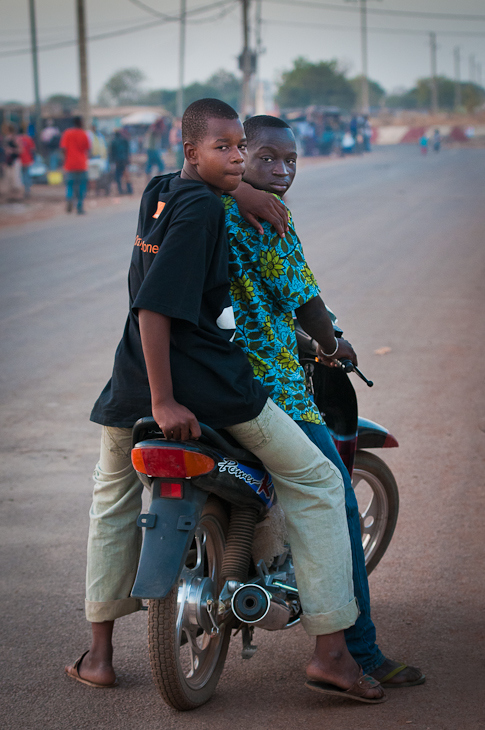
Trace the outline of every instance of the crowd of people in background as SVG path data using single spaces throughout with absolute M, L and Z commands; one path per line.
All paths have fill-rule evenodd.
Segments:
M 325 115 L 316 121 L 309 119 L 300 120 L 291 124 L 302 152 L 303 156 L 326 155 L 335 154 L 343 156 L 344 155 L 371 151 L 372 128 L 367 116 L 355 115 L 347 122 L 343 121 L 339 115 Z
M 31 125 L 21 129 L 13 123 L 4 123 L 0 135 L 0 193 L 9 201 L 15 202 L 28 199 L 33 181 L 59 183 L 64 181 L 66 188 L 66 203 L 68 212 L 72 210 L 75 199 L 77 212 L 83 212 L 83 201 L 88 190 L 98 193 L 110 194 L 113 184 L 119 195 L 133 195 L 132 174 L 133 170 L 150 178 L 154 174 L 162 174 L 166 166 L 165 157 L 169 154 L 172 167 L 181 164 L 183 155 L 180 124 L 164 118 L 160 119 L 145 129 L 117 128 L 108 133 L 102 132 L 96 124 L 84 131 L 81 117 L 74 117 L 68 129 L 61 130 L 53 119 L 47 119 L 36 140 L 35 131 Z M 34 163 L 45 171 L 39 176 L 33 170 Z
M 133 195 L 133 173 L 144 174 L 149 177 L 163 173 L 168 163 L 171 168 L 179 169 L 183 163 L 183 152 L 180 121 L 164 117 L 143 128 L 120 127 L 108 132 L 95 124 L 85 131 L 80 117 L 73 117 L 70 128 L 61 130 L 54 119 L 47 119 L 36 138 L 32 125 L 25 125 L 22 129 L 11 123 L 4 124 L 0 136 L 0 190 L 9 201 L 19 201 L 29 198 L 35 166 L 43 168 L 42 182 L 66 183 L 66 209 L 72 212 L 75 203 L 78 214 L 84 212 L 84 200 L 88 191 L 109 195 L 113 187 L 118 195 Z M 290 122 L 297 137 L 301 155 L 306 156 L 335 154 L 344 155 L 370 151 L 372 130 L 367 117 L 354 115 L 349 121 L 343 122 L 339 115 L 315 118 L 310 117 Z

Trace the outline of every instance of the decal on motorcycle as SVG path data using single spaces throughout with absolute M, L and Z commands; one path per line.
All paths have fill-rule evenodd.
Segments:
M 220 473 L 226 472 L 245 482 L 263 501 L 267 506 L 271 506 L 273 502 L 273 485 L 271 476 L 267 473 L 239 463 L 225 458 L 217 464 Z

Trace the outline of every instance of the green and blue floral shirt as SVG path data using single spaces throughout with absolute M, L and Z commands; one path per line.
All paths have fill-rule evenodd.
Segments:
M 229 245 L 229 272 L 236 327 L 235 341 L 244 349 L 253 368 L 255 376 L 265 387 L 273 401 L 294 419 L 317 423 L 324 422 L 306 389 L 305 375 L 298 359 L 298 351 L 292 312 L 319 294 L 320 290 L 314 276 L 305 260 L 301 244 L 294 229 L 292 218 L 289 212 L 289 231 L 283 240 L 269 223 L 263 222 L 264 235 L 259 235 L 254 228 L 241 217 L 237 204 L 231 196 L 223 196 Z

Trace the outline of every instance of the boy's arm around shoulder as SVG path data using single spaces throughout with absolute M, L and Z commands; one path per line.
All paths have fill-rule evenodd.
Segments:
M 141 339 L 147 369 L 152 401 L 152 415 L 167 439 L 181 440 L 196 439 L 201 435 L 200 427 L 194 414 L 188 409 L 174 400 L 173 393 L 170 360 L 170 339 L 171 319 L 164 315 L 150 310 L 140 309 L 138 313 Z
M 236 190 L 231 193 L 237 203 L 241 215 L 249 224 L 255 228 L 259 235 L 263 235 L 264 231 L 259 219 L 266 221 L 272 225 L 276 230 L 280 237 L 284 237 L 288 229 L 288 211 L 285 205 L 277 198 L 273 195 L 261 190 L 256 189 L 247 183 L 241 182 Z

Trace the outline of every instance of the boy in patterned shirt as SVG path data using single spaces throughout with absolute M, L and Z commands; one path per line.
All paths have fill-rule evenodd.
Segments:
M 361 612 L 356 624 L 345 631 L 348 648 L 357 662 L 385 687 L 406 687 L 424 683 L 425 678 L 420 670 L 385 658 L 376 644 L 376 631 L 370 615 L 370 598 L 361 537 L 358 507 L 349 476 L 317 408 L 307 392 L 304 372 L 299 363 L 293 316 L 294 311 L 303 329 L 318 342 L 318 355 L 328 366 L 338 366 L 338 358 L 349 358 L 357 365 L 356 353 L 345 339 L 335 339 L 332 322 L 320 296 L 317 282 L 306 261 L 289 212 L 289 227 L 283 239 L 269 223 L 263 222 L 258 231 L 243 218 L 234 197 L 225 196 L 226 226 L 228 232 L 231 290 L 236 322 L 235 340 L 244 350 L 256 375 L 275 402 L 295 420 L 305 433 L 340 470 L 345 484 L 346 507 L 352 550 L 354 589 Z M 244 124 L 248 145 L 248 160 L 243 180 L 253 187 L 278 196 L 283 196 L 292 184 L 296 171 L 296 142 L 290 127 L 282 119 L 261 115 L 247 120 Z M 241 189 L 234 194 L 243 206 L 245 192 Z

